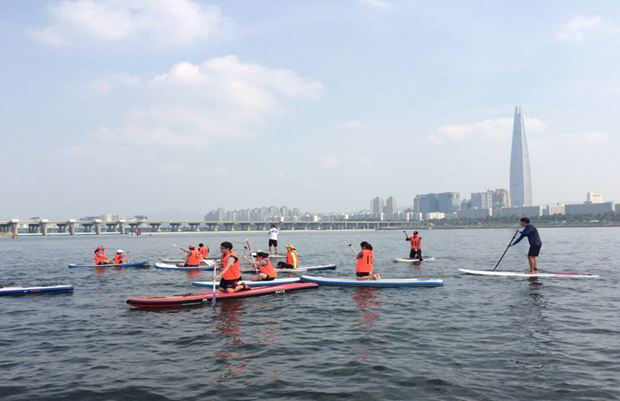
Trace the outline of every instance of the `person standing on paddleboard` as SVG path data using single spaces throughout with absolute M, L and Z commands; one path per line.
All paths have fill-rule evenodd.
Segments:
M 360 243 L 361 251 L 357 254 L 356 269 L 356 275 L 358 280 L 380 280 L 380 275 L 377 273 L 373 273 L 374 254 L 372 245 L 365 241 Z
M 269 253 L 277 255 L 278 253 L 278 237 L 279 231 L 276 227 L 276 226 L 272 224 L 270 229 L 269 232 L 269 240 L 268 244 L 269 248 Z M 272 253 L 272 249 L 273 247 L 273 251 Z
M 231 242 L 226 241 L 221 243 L 220 247 L 221 255 L 222 271 L 215 277 L 215 281 L 220 280 L 218 291 L 221 293 L 232 293 L 244 290 L 248 290 L 251 288 L 244 283 L 238 284 L 241 279 L 241 273 L 240 260 L 232 250 L 234 248 Z
M 422 239 L 419 235 L 417 231 L 414 231 L 412 237 L 406 237 L 406 241 L 409 241 L 411 246 L 409 258 L 412 259 L 417 259 L 421 262 L 423 260 L 422 255 Z
M 542 242 L 540 236 L 536 227 L 530 223 L 530 219 L 526 217 L 520 218 L 520 225 L 525 228 L 521 232 L 519 238 L 513 242 L 510 246 L 512 247 L 518 244 L 523 238 L 527 237 L 529 242 L 530 247 L 528 254 L 528 260 L 530 269 L 530 273 L 538 273 L 537 266 L 537 257 L 539 256 L 540 250 L 542 246 Z

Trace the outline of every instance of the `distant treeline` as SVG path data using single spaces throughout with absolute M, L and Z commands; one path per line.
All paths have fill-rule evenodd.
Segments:
M 556 215 L 534 216 L 519 216 L 522 217 L 529 217 L 533 223 L 554 224 L 591 224 L 596 223 L 600 225 L 609 224 L 615 224 L 620 223 L 620 212 L 595 215 Z M 440 226 L 444 225 L 448 226 L 461 225 L 500 225 L 513 224 L 520 219 L 516 216 L 511 217 L 501 216 L 496 217 L 474 218 L 454 218 L 442 220 L 432 220 L 433 226 Z M 430 220 L 425 223 L 430 223 Z

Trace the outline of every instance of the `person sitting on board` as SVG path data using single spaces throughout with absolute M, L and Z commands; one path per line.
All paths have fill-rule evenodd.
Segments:
M 126 264 L 126 261 L 123 249 L 118 249 L 114 257 L 114 265 Z
M 208 258 L 209 250 L 209 248 L 202 243 L 199 243 L 198 250 L 198 251 L 201 255 L 202 259 L 205 260 Z
M 112 261 L 105 256 L 105 251 L 103 247 L 104 246 L 99 246 L 94 252 L 95 265 L 99 265 L 112 264 Z
M 542 242 L 539 234 L 537 229 L 534 225 L 530 223 L 530 219 L 526 217 L 520 218 L 520 225 L 525 228 L 520 232 L 520 237 L 516 240 L 510 245 L 511 247 L 517 245 L 523 238 L 527 237 L 529 242 L 530 247 L 528 253 L 529 273 L 538 273 L 537 264 L 537 257 L 539 256 L 540 250 L 542 246 Z
M 268 244 L 269 248 L 269 253 L 272 254 L 277 255 L 278 253 L 278 237 L 279 231 L 273 223 L 269 231 L 269 240 Z M 272 251 L 273 248 L 273 253 Z
M 283 269 L 296 269 L 298 266 L 298 254 L 294 245 L 295 244 L 288 244 L 286 247 L 287 251 L 286 256 L 286 261 L 281 261 L 277 263 L 277 267 Z
M 406 241 L 409 241 L 411 246 L 409 258 L 414 259 L 421 261 L 423 260 L 422 255 L 422 239 L 419 235 L 417 231 L 414 231 L 412 237 L 406 237 Z
M 181 263 L 176 266 L 183 267 L 195 267 L 199 266 L 202 258 L 200 253 L 197 251 L 193 245 L 190 245 L 187 251 L 185 251 L 187 255 L 185 263 Z
M 244 290 L 248 290 L 251 288 L 244 283 L 238 283 L 241 279 L 241 265 L 239 257 L 232 251 L 233 246 L 230 242 L 226 241 L 221 243 L 220 247 L 221 255 L 222 271 L 215 277 L 215 281 L 220 280 L 218 291 L 221 293 L 232 293 Z
M 258 275 L 252 281 L 270 281 L 274 280 L 277 276 L 276 270 L 269 259 L 269 254 L 261 251 L 257 251 L 255 260 L 251 262 L 254 267 L 258 269 Z
M 373 249 L 371 244 L 365 241 L 360 243 L 361 251 L 357 254 L 356 271 L 356 275 L 358 280 L 380 280 L 380 276 L 379 273 L 373 273 L 373 269 L 374 257 Z

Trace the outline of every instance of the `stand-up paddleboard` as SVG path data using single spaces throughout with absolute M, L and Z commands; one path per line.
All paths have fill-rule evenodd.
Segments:
M 118 267 L 122 268 L 129 267 L 139 267 L 144 268 L 149 267 L 149 260 L 144 260 L 146 261 L 128 263 L 120 264 L 114 265 L 116 264 L 102 264 L 98 265 L 94 264 L 69 264 L 68 267 L 71 268 L 95 268 L 114 267 Z
M 394 257 L 393 262 L 398 263 L 409 263 L 422 262 L 418 259 L 416 258 L 410 259 L 412 258 L 395 258 Z M 433 256 L 429 257 L 425 257 L 422 261 L 434 261 L 435 259 L 435 257 L 431 257 Z
M 345 278 L 332 278 L 313 276 L 301 275 L 300 277 L 303 282 L 309 282 L 316 283 L 320 285 L 335 286 L 373 287 L 434 287 L 443 286 L 444 284 L 443 280 L 437 279 L 428 279 L 426 280 L 413 278 L 397 279 L 365 280 L 360 280 Z
M 489 271 L 472 270 L 464 269 L 458 269 L 464 273 L 474 275 L 491 276 L 514 277 L 522 277 L 545 278 L 598 278 L 598 275 L 590 274 L 560 273 L 539 273 L 531 274 L 533 273 L 513 272 Z
M 148 298 L 129 298 L 126 302 L 134 308 L 154 308 L 177 307 L 202 303 L 212 299 L 214 295 L 211 291 L 206 293 L 175 296 Z M 318 285 L 313 283 L 294 283 L 275 286 L 262 287 L 233 293 L 217 293 L 216 298 L 218 301 L 223 300 L 259 296 L 277 293 L 285 293 L 294 291 L 318 288 Z
M 162 270 L 169 270 L 190 271 L 207 270 L 211 271 L 215 268 L 212 266 L 208 266 L 204 265 L 198 266 L 189 266 L 191 267 L 183 266 L 178 266 L 173 264 L 159 263 L 155 263 L 155 268 Z
M 57 285 L 53 286 L 47 286 L 25 287 L 0 287 L 0 296 L 21 295 L 33 294 L 52 293 L 64 293 L 73 292 L 74 288 L 70 285 Z
M 336 270 L 336 264 L 325 264 L 327 265 L 306 266 L 295 268 L 288 269 L 286 268 L 275 268 L 276 272 L 280 273 L 301 274 L 307 272 L 326 270 Z M 256 269 L 248 269 L 241 272 L 244 273 L 251 274 L 256 273 L 259 271 Z
M 161 263 L 170 264 L 174 264 L 185 263 L 186 259 L 177 259 L 167 258 L 163 258 L 159 260 Z M 202 259 L 203 261 L 207 261 L 207 263 L 215 263 L 215 261 L 219 261 L 220 259 L 219 257 L 217 258 L 208 257 L 207 259 Z
M 286 258 L 286 255 L 276 254 L 270 254 L 268 257 L 271 259 L 282 259 Z M 256 252 L 252 252 L 252 257 L 256 258 Z
M 243 280 L 244 283 L 251 287 L 259 287 L 274 286 L 279 285 L 296 283 L 302 280 L 298 277 L 292 277 L 288 278 L 277 278 L 273 280 L 269 281 L 259 281 Z M 213 282 L 211 281 L 197 281 L 192 283 L 192 285 L 196 286 L 213 287 Z M 220 284 L 216 281 L 216 285 Z

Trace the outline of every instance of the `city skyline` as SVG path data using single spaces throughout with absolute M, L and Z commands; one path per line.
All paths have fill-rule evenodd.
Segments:
M 0 67 L 0 143 L 5 171 L 0 182 L 7 192 L 0 200 L 0 218 L 71 217 L 108 213 L 140 214 L 161 218 L 195 218 L 220 207 L 235 210 L 259 205 L 284 204 L 320 212 L 368 209 L 368 200 L 380 194 L 391 195 L 407 206 L 416 194 L 451 192 L 463 194 L 508 187 L 513 106 L 523 106 L 534 191 L 532 204 L 579 201 L 589 191 L 605 193 L 607 199 L 619 199 L 620 140 L 615 109 L 620 93 L 620 59 L 613 50 L 620 42 L 620 10 L 615 3 L 599 1 L 556 4 L 524 0 L 519 6 L 475 0 L 465 3 L 378 1 L 237 3 L 220 1 L 178 0 L 173 8 L 161 0 L 135 2 L 52 0 L 45 2 L 3 2 L 0 6 L 0 43 L 8 56 Z

